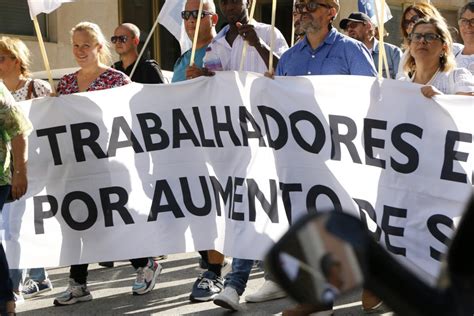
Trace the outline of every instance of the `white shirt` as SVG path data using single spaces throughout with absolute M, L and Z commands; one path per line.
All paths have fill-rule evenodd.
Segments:
M 48 95 L 52 92 L 51 87 L 49 83 L 43 80 L 38 79 L 34 79 L 34 87 L 37 97 L 49 96 Z M 30 84 L 33 79 L 29 78 L 27 78 L 25 83 L 24 86 L 19 89 L 12 92 L 11 93 L 14 98 L 16 102 L 24 101 L 27 99 L 28 89 Z M 30 98 L 34 98 L 33 92 Z
M 457 67 L 461 68 L 465 68 L 468 69 L 474 76 L 474 54 L 470 55 L 463 55 L 461 51 L 456 57 L 456 59 Z
M 209 46 L 209 47 L 204 58 L 204 66 L 209 68 L 212 70 L 216 69 L 216 57 L 220 63 L 221 70 L 240 70 L 241 57 L 244 45 L 244 41 L 241 36 L 237 36 L 231 47 L 225 37 L 230 27 L 227 25 L 218 33 Z M 247 47 L 246 57 L 243 64 L 243 71 L 251 71 L 261 73 L 268 71 L 268 68 L 256 49 L 251 46 Z M 252 21 L 251 24 L 254 25 L 257 35 L 269 46 L 271 41 L 271 25 Z M 288 48 L 288 46 L 285 39 L 279 30 L 275 28 L 274 52 L 279 58 Z
M 444 72 L 438 71 L 433 77 L 426 85 L 430 85 L 435 87 L 443 93 L 446 94 L 455 94 L 459 92 L 474 92 L 474 77 L 467 69 L 463 68 L 456 68 L 450 71 Z M 399 79 L 401 80 L 413 82 L 414 76 L 410 79 L 407 75 Z

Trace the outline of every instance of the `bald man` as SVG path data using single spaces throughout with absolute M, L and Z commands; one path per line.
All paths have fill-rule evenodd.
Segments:
M 140 42 L 140 31 L 138 27 L 131 23 L 123 23 L 115 29 L 114 36 L 111 37 L 111 41 L 114 45 L 115 51 L 120 57 L 120 61 L 114 63 L 113 68 L 123 72 L 129 76 L 138 58 L 138 46 Z M 134 82 L 152 84 L 156 83 L 157 84 L 164 83 L 164 79 L 160 67 L 154 59 L 146 60 L 142 58 L 138 63 L 137 67 L 131 79 Z

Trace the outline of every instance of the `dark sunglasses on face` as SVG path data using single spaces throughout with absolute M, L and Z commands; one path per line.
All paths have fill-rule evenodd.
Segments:
M 405 19 L 402 24 L 404 29 L 407 29 L 410 24 L 414 24 L 421 18 L 417 15 L 412 16 L 410 19 Z
M 409 36 L 409 40 L 413 42 L 420 42 L 423 40 L 429 43 L 430 43 L 436 40 L 441 40 L 441 36 L 437 34 L 433 33 L 410 33 Z
M 115 44 L 118 42 L 124 43 L 127 42 L 128 38 L 129 37 L 125 35 L 122 35 L 118 36 L 113 36 L 111 37 L 111 41 L 114 45 Z
M 199 11 L 198 10 L 195 10 L 191 11 L 182 11 L 181 14 L 182 19 L 187 20 L 192 16 L 195 19 L 197 19 Z M 207 11 L 203 10 L 201 16 L 201 18 L 203 18 L 208 15 L 212 15 L 212 13 Z
M 474 18 L 469 19 L 463 18 L 459 19 L 458 22 L 459 26 L 463 26 L 467 27 L 469 26 L 473 27 L 474 25 Z
M 305 9 L 306 9 L 306 11 L 310 13 L 314 12 L 320 7 L 324 7 L 329 9 L 332 7 L 331 6 L 326 4 L 320 3 L 314 1 L 310 1 L 306 3 L 296 3 L 294 7 L 295 11 L 298 13 L 303 14 Z

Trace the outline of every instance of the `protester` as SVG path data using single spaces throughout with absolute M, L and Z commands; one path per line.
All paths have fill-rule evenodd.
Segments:
M 474 95 L 474 79 L 472 74 L 465 68 L 456 68 L 455 58 L 452 52 L 452 39 L 446 23 L 442 20 L 433 18 L 418 20 L 415 24 L 412 31 L 409 36 L 409 57 L 405 63 L 404 68 L 405 72 L 413 75 L 400 79 L 424 85 L 421 89 L 422 94 L 426 97 L 430 98 L 436 95 L 443 94 L 453 94 Z
M 474 76 L 474 2 L 470 2 L 465 5 L 461 7 L 458 13 L 458 23 L 461 37 L 464 43 L 464 47 L 456 56 L 457 67 L 463 67 L 471 71 Z
M 332 24 L 339 10 L 339 0 L 324 0 L 320 1 L 310 0 L 306 2 L 298 3 L 296 7 L 297 11 L 301 14 L 301 26 L 306 34 L 304 39 L 284 53 L 279 62 L 275 73 L 280 76 L 319 75 L 339 74 L 372 76 L 377 75 L 372 58 L 366 47 L 360 42 L 340 34 Z
M 114 34 L 111 38 L 111 42 L 115 45 L 115 51 L 120 57 L 120 61 L 113 64 L 113 68 L 125 73 L 129 76 L 138 58 L 138 46 L 140 42 L 140 31 L 138 27 L 131 23 L 123 23 L 115 29 Z M 131 79 L 134 82 L 146 84 L 157 84 L 164 83 L 164 78 L 160 67 L 156 61 L 152 59 L 148 59 L 141 58 Z
M 2 210 L 7 197 L 11 194 L 12 199 L 16 200 L 22 197 L 26 193 L 28 184 L 27 175 L 27 151 L 28 141 L 27 137 L 32 129 L 31 123 L 23 114 L 20 108 L 15 105 L 13 98 L 4 84 L 0 81 L 0 129 L 1 133 L 0 142 L 0 210 Z M 2 245 L 0 242 L 0 315 L 15 315 L 15 304 L 13 292 L 13 286 L 9 274 L 8 262 Z M 4 56 L 0 56 L 0 64 L 3 58 Z
M 309 0 L 309 1 L 296 4 L 296 8 L 301 15 L 301 26 L 306 34 L 302 40 L 282 55 L 275 73 L 280 76 L 321 75 L 333 75 L 337 74 L 350 75 L 377 76 L 377 72 L 367 47 L 360 42 L 340 34 L 332 24 L 338 13 L 340 7 L 338 0 L 329 0 L 319 1 Z M 282 315 L 305 315 L 327 309 L 325 305 L 321 306 L 303 304 L 284 311 Z M 321 60 L 326 61 L 321 64 Z
M 419 19 L 423 18 L 427 18 L 434 17 L 441 20 L 445 20 L 444 19 L 441 14 L 436 7 L 431 4 L 427 2 L 422 2 L 418 3 L 414 3 L 406 7 L 403 13 L 401 18 L 400 27 L 401 33 L 403 37 L 402 49 L 404 50 L 404 54 L 402 56 L 396 78 L 398 79 L 405 76 L 410 75 L 403 72 L 403 66 L 408 58 L 409 57 L 408 48 L 409 43 L 408 36 L 412 31 L 414 25 Z
M 204 59 L 204 68 L 194 66 L 187 69 L 188 78 L 193 78 L 204 75 L 213 75 L 214 71 L 229 70 L 240 70 L 241 59 L 244 43 L 247 42 L 248 47 L 243 64 L 242 70 L 263 73 L 269 70 L 270 44 L 272 33 L 272 26 L 254 21 L 250 21 L 248 11 L 252 1 L 242 0 L 220 0 L 219 5 L 224 17 L 228 23 L 215 37 L 207 49 Z M 214 298 L 214 303 L 222 307 L 233 310 L 240 310 L 239 300 L 245 289 L 254 261 L 245 259 L 234 258 L 232 264 L 232 271 L 225 277 L 224 290 Z M 245 300 L 249 302 L 264 301 L 283 297 L 287 294 L 273 281 L 267 280 L 257 294 L 247 296 Z M 274 65 L 278 62 L 279 56 L 289 47 L 280 31 L 275 29 L 275 47 L 273 55 Z
M 104 37 L 98 25 L 88 22 L 81 22 L 74 27 L 71 32 L 74 57 L 80 68 L 77 72 L 63 76 L 60 80 L 57 91 L 58 95 L 63 95 L 81 92 L 109 89 L 125 85 L 130 83 L 130 79 L 123 73 L 107 66 L 110 60 L 110 53 L 107 42 Z M 54 305 L 69 305 L 79 302 L 92 300 L 92 296 L 87 287 L 88 264 L 71 265 L 70 274 L 69 285 L 65 292 L 61 293 L 54 301 Z M 155 285 L 157 276 L 161 273 L 161 265 L 150 258 L 146 259 L 136 259 L 130 260 L 132 264 L 137 271 L 137 276 L 132 288 L 133 294 L 141 295 L 147 293 L 153 289 Z
M 140 41 L 140 31 L 138 27 L 131 23 L 123 23 L 116 28 L 114 32 L 114 36 L 111 37 L 111 41 L 114 45 L 116 53 L 120 56 L 120 60 L 112 65 L 113 68 L 122 72 L 129 76 L 131 73 L 135 65 L 138 58 L 138 45 Z M 147 60 L 142 58 L 138 63 L 138 64 L 131 79 L 134 82 L 145 84 L 159 84 L 164 83 L 164 78 L 160 67 L 156 61 L 152 59 Z M 114 266 L 114 262 L 100 262 L 99 265 L 101 266 L 110 268 Z M 139 261 L 147 260 L 147 258 L 138 259 Z M 164 256 L 160 256 L 160 260 L 166 257 Z M 144 266 L 140 262 L 137 266 Z
M 218 21 L 215 5 L 213 0 L 203 0 L 203 12 L 201 16 L 201 23 L 197 40 L 194 62 L 195 66 L 202 69 L 203 67 L 203 60 L 208 46 L 216 35 L 215 27 Z M 196 0 L 192 1 L 188 0 L 185 6 L 185 10 L 180 13 L 184 22 L 185 30 L 190 40 L 193 42 L 200 0 Z M 172 82 L 176 82 L 183 81 L 187 79 L 186 73 L 190 63 L 192 49 L 188 49 L 175 63 L 173 73 Z
M 4 36 L 0 38 L 0 58 L 4 60 L 0 62 L 0 78 L 11 93 L 15 101 L 17 102 L 39 97 L 50 95 L 51 89 L 49 83 L 38 79 L 34 80 L 29 77 L 30 52 L 27 47 L 21 40 Z M 23 298 L 31 298 L 43 292 L 52 290 L 52 284 L 48 277 L 44 268 L 33 268 L 28 271 L 30 279 L 25 283 L 23 289 L 20 294 L 20 287 L 24 277 L 25 271 L 21 269 L 11 269 L 10 274 L 17 303 L 23 301 Z
M 348 36 L 362 42 L 369 50 L 372 56 L 376 69 L 379 70 L 379 42 L 375 37 L 376 29 L 369 16 L 361 12 L 354 12 L 340 22 L 340 28 L 346 31 Z M 386 68 L 382 66 L 383 72 L 383 77 L 395 79 L 402 53 L 401 49 L 391 44 L 384 42 L 385 53 L 387 58 L 387 62 L 389 70 L 388 75 L 386 72 Z
M 230 267 L 230 263 L 226 262 L 224 255 L 213 249 L 208 251 L 199 251 L 201 258 L 200 265 L 207 270 L 199 276 L 193 285 L 192 291 L 189 298 L 194 302 L 202 302 L 212 300 L 223 288 L 222 270 L 223 266 Z M 204 0 L 196 47 L 194 63 L 196 67 L 202 68 L 204 55 L 208 46 L 216 34 L 215 28 L 218 18 L 215 5 L 212 0 Z M 186 33 L 191 41 L 193 41 L 196 28 L 196 23 L 199 11 L 200 0 L 187 0 L 184 9 L 181 14 L 184 24 Z M 172 82 L 179 82 L 188 79 L 187 73 L 190 71 L 191 48 L 176 61 L 174 66 Z

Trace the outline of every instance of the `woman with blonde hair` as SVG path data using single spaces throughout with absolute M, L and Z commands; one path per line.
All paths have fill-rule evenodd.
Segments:
M 38 97 L 48 96 L 51 92 L 51 88 L 48 82 L 41 80 L 30 78 L 29 66 L 30 64 L 30 51 L 20 39 L 3 36 L 0 39 L 0 78 L 12 95 L 16 102 L 22 101 Z M 29 270 L 29 279 L 24 285 L 23 289 L 20 294 L 20 286 L 24 278 L 26 270 L 16 269 L 11 269 L 10 274 L 17 303 L 22 303 L 23 297 L 29 298 L 52 289 L 52 285 L 44 268 L 35 268 Z
M 413 29 L 408 38 L 408 45 L 409 56 L 403 66 L 404 72 L 412 75 L 400 79 L 424 85 L 421 89 L 422 94 L 429 98 L 439 94 L 453 94 L 474 95 L 474 79 L 470 71 L 464 68 L 456 68 L 456 64 L 454 55 L 452 51 L 452 38 L 447 25 L 444 21 L 436 18 L 418 20 L 413 27 Z
M 123 73 L 108 66 L 110 63 L 110 56 L 109 45 L 98 25 L 90 22 L 80 22 L 71 31 L 73 54 L 76 61 L 81 68 L 74 73 L 63 76 L 60 80 L 57 90 L 57 95 L 66 95 L 81 92 L 101 90 L 113 88 L 125 85 L 131 82 L 130 78 Z M 70 271 L 68 288 L 57 296 L 54 301 L 55 306 L 68 305 L 92 300 L 92 296 L 87 286 L 88 264 L 71 265 Z M 133 295 L 141 295 L 149 292 L 154 288 L 157 276 L 161 273 L 161 265 L 151 258 L 139 258 L 130 260 L 137 272 L 137 276 L 132 288 Z

